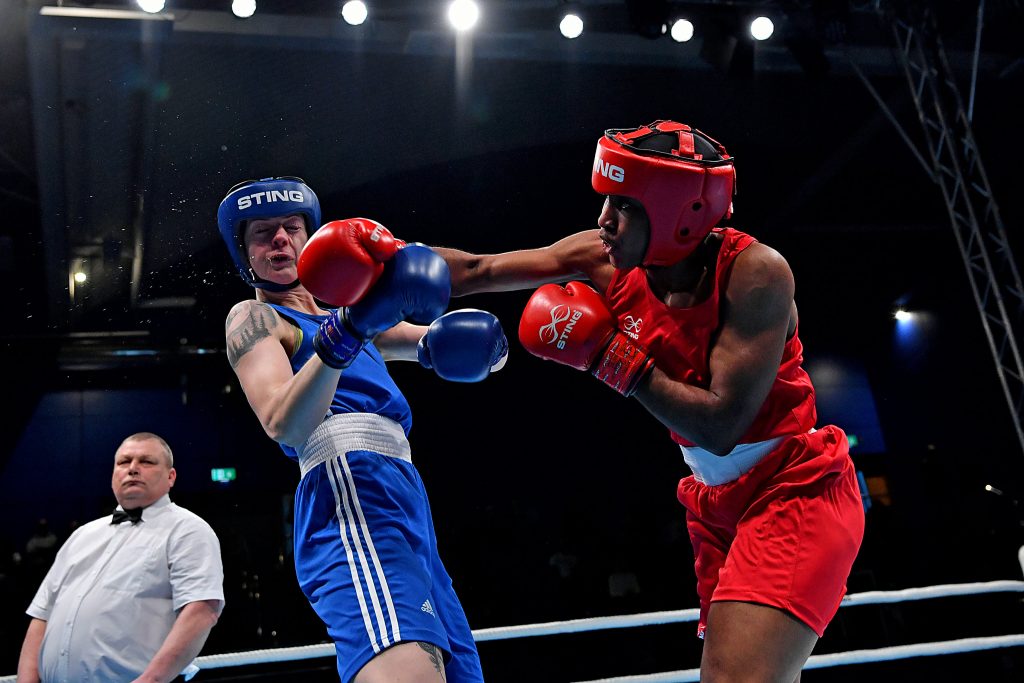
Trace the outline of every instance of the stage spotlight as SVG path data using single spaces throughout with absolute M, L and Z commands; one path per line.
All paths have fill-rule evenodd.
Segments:
M 584 26 L 583 20 L 577 14 L 567 13 L 562 19 L 559 25 L 559 29 L 561 33 L 565 38 L 572 39 L 576 38 L 582 34 Z
M 136 0 L 136 3 L 140 9 L 148 13 L 159 13 L 165 8 L 165 0 Z
M 453 0 L 449 6 L 448 11 L 448 19 L 452 26 L 458 31 L 463 31 L 468 30 L 475 26 L 479 18 L 480 11 L 478 5 L 472 0 Z
M 767 17 L 762 16 L 754 19 L 750 24 L 750 34 L 755 40 L 762 41 L 766 40 L 771 37 L 774 32 L 774 23 Z
M 678 19 L 673 23 L 670 34 L 673 40 L 677 42 L 686 42 L 692 39 L 694 32 L 694 27 L 692 23 L 685 19 Z
M 232 0 L 231 10 L 234 15 L 239 18 L 249 18 L 256 12 L 256 0 Z
M 79 302 L 79 304 L 88 291 L 87 287 L 92 271 L 92 259 L 88 256 L 75 256 L 70 263 L 68 294 L 72 303 Z
M 344 3 L 341 12 L 343 18 L 348 24 L 353 26 L 360 25 L 365 21 L 368 15 L 367 5 L 360 0 L 351 0 Z
M 904 323 L 908 323 L 913 320 L 913 314 L 901 308 L 895 311 L 894 317 L 897 322 Z

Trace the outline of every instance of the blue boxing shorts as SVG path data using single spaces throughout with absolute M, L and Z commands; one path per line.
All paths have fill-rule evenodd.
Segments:
M 315 429 L 298 454 L 303 476 L 296 491 L 294 539 L 295 568 L 300 587 L 335 642 L 340 680 L 347 683 L 377 654 L 399 642 L 420 641 L 433 644 L 445 652 L 446 679 L 453 683 L 483 682 L 476 646 L 463 610 L 439 556 L 429 504 L 422 480 L 411 461 L 410 448 L 400 424 L 376 414 L 350 413 L 331 416 Z

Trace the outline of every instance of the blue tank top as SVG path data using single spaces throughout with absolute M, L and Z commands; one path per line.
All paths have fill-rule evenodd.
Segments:
M 350 366 L 343 371 L 329 409 L 329 414 L 352 413 L 358 412 L 379 414 L 401 424 L 407 437 L 412 425 L 411 409 L 406 399 L 388 372 L 383 357 L 372 343 L 367 343 Z M 313 337 L 326 316 L 304 313 L 277 304 L 267 304 L 299 328 L 301 334 L 299 346 L 290 359 L 291 368 L 296 372 L 314 355 Z M 293 459 L 298 459 L 296 450 L 288 445 L 280 444 L 286 455 Z

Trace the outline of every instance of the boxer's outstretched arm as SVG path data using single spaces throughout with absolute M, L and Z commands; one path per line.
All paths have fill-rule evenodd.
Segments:
M 391 328 L 377 335 L 373 343 L 386 361 L 400 360 L 409 361 L 417 361 L 417 346 L 420 340 L 427 331 L 427 326 L 402 322 Z
M 656 368 L 633 395 L 660 421 L 674 431 L 705 449 L 718 454 L 725 454 L 732 450 L 751 424 L 765 401 L 777 374 L 789 330 L 793 310 L 794 280 L 789 266 L 778 252 L 762 244 L 755 244 L 736 257 L 722 306 L 722 324 L 710 351 L 709 368 L 711 376 L 709 388 L 705 389 L 673 380 Z
M 482 292 L 494 292 L 536 288 L 548 283 L 568 281 L 574 279 L 589 279 L 603 291 L 610 280 L 612 269 L 596 230 L 588 230 L 567 237 L 547 247 L 485 255 L 479 255 L 448 248 L 434 248 L 447 262 L 451 273 L 452 297 Z

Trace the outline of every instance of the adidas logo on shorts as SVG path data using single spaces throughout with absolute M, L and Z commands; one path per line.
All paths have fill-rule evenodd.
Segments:
M 421 607 L 421 611 L 434 616 L 434 611 L 429 601 L 430 600 L 425 600 Z

